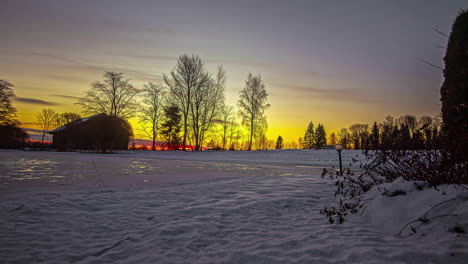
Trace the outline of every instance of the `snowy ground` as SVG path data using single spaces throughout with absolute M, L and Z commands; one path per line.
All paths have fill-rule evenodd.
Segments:
M 426 195 L 418 195 L 410 183 L 395 183 L 385 188 L 406 189 L 408 196 L 383 197 L 374 189 L 368 195 L 369 202 L 363 216 L 355 215 L 342 225 L 330 225 L 318 211 L 333 201 L 333 181 L 319 177 L 323 168 L 337 165 L 337 153 L 332 150 L 315 150 L 240 152 L 127 152 L 109 155 L 74 153 L 10 151 L 0 150 L 0 263 L 101 263 L 105 262 L 140 263 L 465 263 L 468 258 L 468 235 L 447 231 L 452 225 L 468 223 L 468 196 L 462 190 L 432 193 L 430 189 L 423 191 Z M 431 210 L 428 218 L 443 214 L 458 213 L 457 217 L 447 217 L 446 226 L 431 222 L 427 227 L 417 227 L 418 234 L 410 235 L 404 230 L 404 239 L 395 236 L 404 224 L 424 213 L 435 204 L 448 199 L 447 206 Z M 352 168 L 359 169 L 360 152 L 343 151 L 345 165 L 352 163 Z M 113 192 L 102 192 L 96 182 L 100 178 Z

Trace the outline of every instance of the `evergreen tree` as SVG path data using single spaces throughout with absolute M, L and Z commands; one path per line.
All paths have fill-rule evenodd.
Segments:
M 315 140 L 314 144 L 316 148 L 322 148 L 320 147 L 326 144 L 326 133 L 323 124 L 318 124 L 318 125 L 315 132 Z
M 310 122 L 306 130 L 303 140 L 303 148 L 305 149 L 309 149 L 313 148 L 315 140 L 316 134 L 315 136 L 315 131 L 313 122 Z
M 381 128 L 381 140 L 382 146 L 388 146 L 392 145 L 395 140 L 393 133 L 394 131 L 394 118 L 391 116 L 386 116 L 384 122 L 380 124 Z
M 284 142 L 282 137 L 280 136 L 278 136 L 276 143 L 275 149 L 283 149 L 284 145 Z
M 371 141 L 370 144 L 371 149 L 378 149 L 380 143 L 380 139 L 379 128 L 377 124 L 377 122 L 374 122 L 371 133 L 370 140 Z
M 450 35 L 444 60 L 445 61 L 444 76 L 444 81 L 440 91 L 441 95 L 442 107 L 443 129 L 449 140 L 447 148 L 461 160 L 468 160 L 468 67 L 468 11 L 465 10 L 460 12 L 452 27 L 452 31 Z
M 180 144 L 181 139 L 179 135 L 181 130 L 181 123 L 182 115 L 179 107 L 175 105 L 171 105 L 164 108 L 164 121 L 161 125 L 161 133 L 167 144 L 169 150 L 177 149 Z

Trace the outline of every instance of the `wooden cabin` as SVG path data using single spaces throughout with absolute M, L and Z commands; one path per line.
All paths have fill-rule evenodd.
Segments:
M 114 116 L 110 116 L 106 114 L 99 114 L 77 120 L 48 132 L 53 135 L 52 146 L 54 149 L 65 150 L 96 150 L 104 152 L 111 150 L 124 150 L 128 149 L 129 138 L 133 135 L 131 126 L 128 122 L 120 118 Z

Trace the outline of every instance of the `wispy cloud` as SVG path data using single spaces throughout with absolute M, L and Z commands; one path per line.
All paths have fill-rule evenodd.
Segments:
M 51 79 L 59 81 L 72 82 L 77 83 L 81 83 L 89 85 L 92 81 L 91 81 L 87 78 L 76 76 L 74 76 L 67 74 L 60 75 L 56 74 L 45 74 L 44 76 L 50 79 Z
M 77 100 L 81 98 L 80 97 L 67 95 L 61 95 L 53 94 L 55 95 L 50 95 L 50 96 L 62 98 L 69 99 Z
M 206 58 L 202 58 L 205 63 L 216 64 L 222 65 L 225 64 L 243 65 L 263 67 L 267 67 L 271 66 L 270 64 L 252 60 L 253 59 L 247 58 L 221 57 L 210 57 Z M 178 59 L 181 54 L 172 56 L 156 55 L 151 55 L 131 53 L 129 54 L 108 54 L 114 56 L 119 56 L 138 59 L 158 61 L 171 62 L 175 65 Z
M 30 51 L 28 54 L 48 60 L 56 61 L 57 62 L 73 71 L 80 72 L 84 71 L 89 72 L 103 73 L 105 71 L 111 71 L 122 72 L 126 74 L 131 74 L 136 79 L 146 81 L 144 80 L 153 81 L 162 81 L 162 76 L 158 74 L 151 74 L 143 71 L 137 70 L 132 69 L 124 67 L 119 67 L 104 65 L 97 64 L 92 62 L 88 62 L 71 58 L 67 56 L 58 55 L 49 53 Z M 56 79 L 65 80 L 69 80 L 77 82 L 88 82 L 89 80 L 80 77 L 72 76 L 47 75 L 47 77 Z M 162 58 L 169 59 L 169 57 L 161 56 L 161 60 Z M 21 54 L 24 55 L 25 51 Z
M 30 98 L 18 97 L 14 99 L 16 100 L 16 101 L 28 104 L 38 105 L 42 105 L 51 106 L 59 105 L 59 103 L 45 101 L 43 100 Z
M 282 97 L 286 96 L 293 97 L 302 97 L 319 98 L 331 100 L 342 101 L 349 101 L 367 103 L 378 103 L 382 101 L 367 94 L 361 90 L 354 89 L 332 88 L 319 88 L 311 86 L 292 84 L 274 83 L 273 86 L 280 88 L 283 90 L 270 93 L 274 96 L 278 96 Z

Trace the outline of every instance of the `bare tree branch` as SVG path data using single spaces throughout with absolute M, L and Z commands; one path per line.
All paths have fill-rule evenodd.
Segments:
M 442 70 L 444 69 L 431 63 L 426 61 L 426 60 L 418 58 L 418 60 L 419 60 L 424 63 L 438 69 Z
M 446 34 L 435 28 L 434 27 L 434 31 L 447 38 L 448 38 L 450 37 Z

